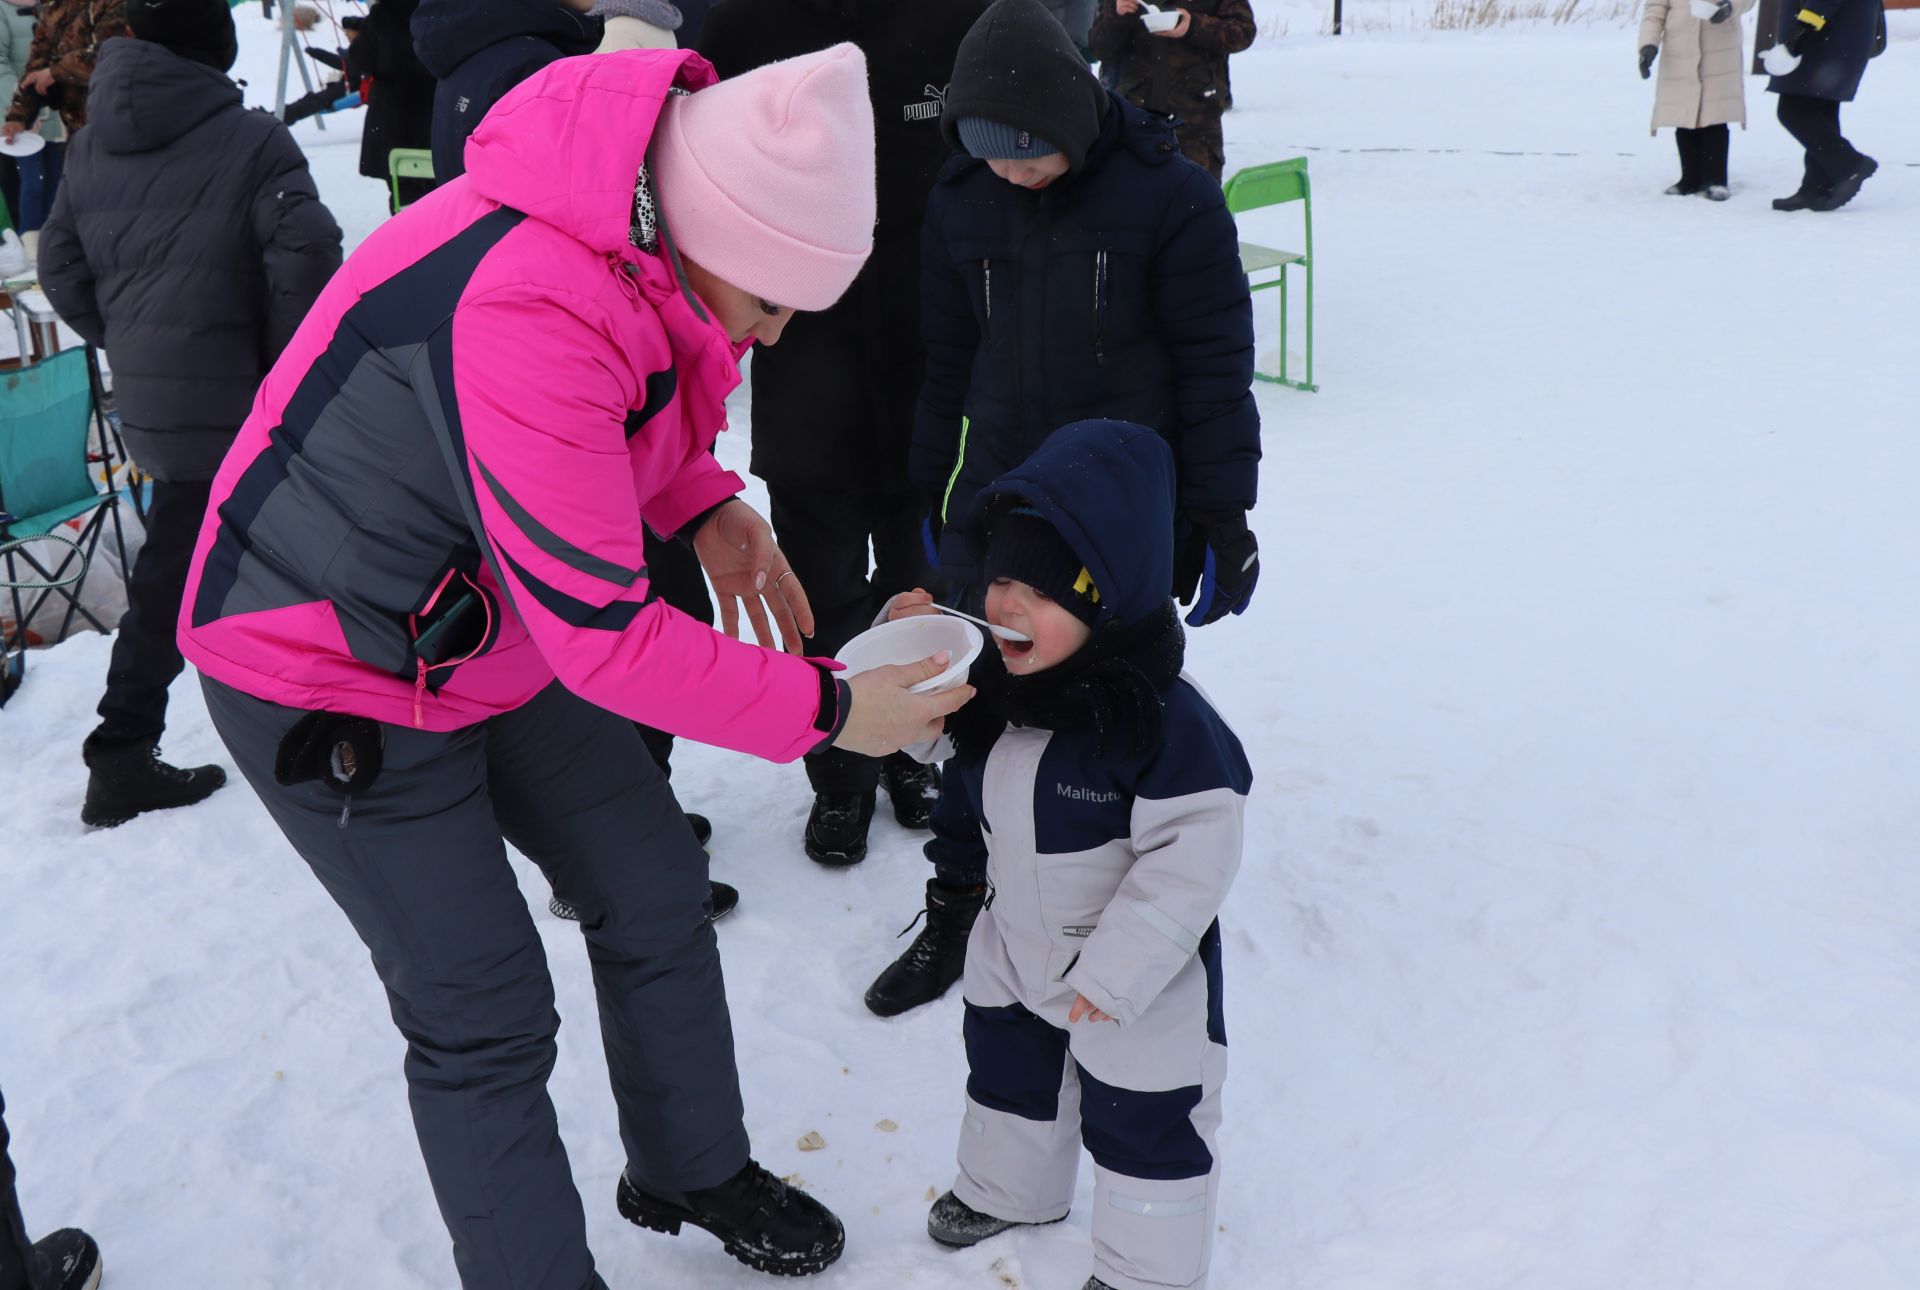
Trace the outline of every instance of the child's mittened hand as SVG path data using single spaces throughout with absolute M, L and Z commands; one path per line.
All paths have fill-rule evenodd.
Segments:
M 889 602 L 887 621 L 892 622 L 908 617 L 935 614 L 939 612 L 934 606 L 932 594 L 924 589 L 916 588 L 911 591 L 900 593 Z
M 1096 1022 L 1109 1021 L 1114 1018 L 1099 1009 L 1082 995 L 1076 994 L 1076 999 L 1070 1010 L 1068 1021 L 1073 1024 L 1085 1018 Z

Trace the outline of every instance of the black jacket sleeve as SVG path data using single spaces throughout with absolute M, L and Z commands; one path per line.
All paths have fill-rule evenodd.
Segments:
M 910 482 L 920 491 L 942 502 L 960 449 L 962 416 L 973 361 L 980 343 L 980 333 L 964 279 L 951 257 L 941 229 L 945 192 L 936 188 L 929 202 L 922 238 L 921 273 L 922 338 L 925 352 L 925 367 L 908 466 Z
M 258 155 L 258 175 L 252 203 L 252 231 L 262 254 L 266 288 L 263 360 L 269 367 L 279 355 L 342 260 L 342 233 L 330 212 L 320 200 L 303 154 L 284 125 L 271 121 L 272 128 Z
M 1255 344 L 1249 287 L 1239 259 L 1237 229 L 1217 184 L 1195 167 L 1170 202 L 1152 262 L 1151 295 L 1156 326 L 1172 353 L 1182 431 L 1175 447 L 1178 471 L 1178 504 L 1181 512 L 1245 510 L 1255 505 L 1261 448 L 1259 416 L 1252 392 Z
M 1117 14 L 1114 0 L 1099 0 L 1099 6 L 1088 37 L 1089 47 L 1096 60 L 1106 63 L 1118 63 L 1128 55 L 1136 38 L 1144 38 L 1145 30 L 1138 14 L 1122 15 Z
M 91 345 L 104 347 L 105 341 L 104 321 L 97 300 L 94 271 L 87 261 L 74 221 L 69 199 L 70 186 L 62 185 L 41 233 L 37 258 L 40 283 L 56 313 Z

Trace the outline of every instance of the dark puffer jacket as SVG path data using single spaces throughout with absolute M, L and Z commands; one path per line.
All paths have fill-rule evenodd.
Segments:
M 415 54 L 409 24 L 418 0 L 375 0 L 358 37 L 349 45 L 347 66 L 352 79 L 368 75 L 374 80 L 364 122 L 359 169 L 364 177 L 388 180 L 390 150 L 430 148 L 436 80 Z
M 1220 117 L 1227 106 L 1227 57 L 1248 49 L 1256 35 L 1256 22 L 1249 0 L 1181 0 L 1180 6 L 1191 14 L 1189 34 L 1177 39 L 1155 35 L 1145 28 L 1139 14 L 1119 15 L 1114 0 L 1102 0 L 1088 40 L 1095 58 L 1113 65 L 1117 72 L 1116 89 L 1124 98 L 1150 111 L 1196 122 Z
M 604 33 L 604 20 L 571 10 L 559 0 L 421 0 L 410 23 L 417 57 L 439 81 L 434 100 L 432 147 L 436 182 L 445 182 L 465 172 L 464 147 L 468 137 L 495 103 L 520 82 L 559 58 L 594 53 Z
M 960 41 L 986 7 L 986 0 L 722 0 L 708 18 L 699 48 L 723 78 L 848 40 L 866 54 L 876 130 L 878 213 L 873 254 L 847 293 L 829 310 L 793 317 L 776 347 L 757 349 L 753 361 L 753 473 L 780 486 L 883 495 L 908 491 L 907 456 L 922 373 L 919 305 L 920 237 L 929 191 L 950 153 L 939 126 L 941 110 Z
M 1757 20 L 1753 69 L 1756 75 L 1763 73 L 1762 55 L 1775 44 L 1782 43 L 1795 29 L 1799 14 L 1809 13 L 1823 22 L 1801 48 L 1801 64 L 1789 75 L 1770 78 L 1768 92 L 1846 102 L 1855 98 L 1869 60 L 1885 48 L 1885 19 L 1881 0 L 1762 0 Z
M 109 355 L 119 407 L 139 463 L 165 480 L 212 479 L 263 378 L 341 261 L 341 231 L 317 194 L 304 156 L 285 126 L 269 114 L 245 109 L 239 88 L 222 73 L 149 42 L 119 37 L 104 44 L 90 84 L 90 124 L 69 142 L 65 175 L 40 244 L 39 271 L 50 301 L 65 322 Z
M 1001 43 L 968 39 L 948 95 L 947 123 L 992 106 L 994 93 L 1029 103 L 1028 119 L 1010 121 L 1085 159 L 1062 179 L 1037 192 L 1002 181 L 983 162 L 962 156 L 948 165 L 929 202 L 923 253 L 923 327 L 928 360 L 909 468 L 914 485 L 936 499 L 936 512 L 950 522 L 939 547 L 943 574 L 970 579 L 975 561 L 956 532 L 977 490 L 1023 461 L 1059 427 L 1082 419 L 1113 418 L 1150 426 L 1170 442 L 1176 461 L 1178 507 L 1182 513 L 1245 511 L 1255 503 L 1260 452 L 1258 412 L 1251 392 L 1254 342 L 1249 289 L 1238 256 L 1237 232 L 1219 189 L 1204 171 L 1182 160 L 1170 124 L 1101 91 L 1083 64 L 1055 107 L 1021 88 L 1021 69 L 1037 61 L 1051 87 L 1062 55 L 1078 63 L 1063 29 L 1034 4 L 1045 32 L 1009 29 Z M 1073 136 L 1085 85 L 1104 100 L 1105 115 L 1090 141 Z

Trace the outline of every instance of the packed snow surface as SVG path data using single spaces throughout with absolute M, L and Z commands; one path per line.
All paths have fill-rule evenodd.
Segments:
M 1909 1290 L 1920 1281 L 1920 696 L 1914 517 L 1920 474 L 1913 303 L 1920 297 L 1920 26 L 1902 14 L 1846 125 L 1884 169 L 1841 214 L 1782 216 L 1766 205 L 1798 184 L 1799 159 L 1753 80 L 1727 205 L 1662 196 L 1678 170 L 1670 137 L 1646 134 L 1652 89 L 1635 75 L 1633 31 L 1618 27 L 1274 39 L 1235 61 L 1230 166 L 1307 154 L 1314 185 L 1318 395 L 1264 387 L 1263 580 L 1251 613 L 1192 636 L 1189 664 L 1240 730 L 1257 771 L 1243 869 L 1224 916 L 1231 1055 L 1215 1285 L 1300 1290 Z M 107 641 L 85 635 L 33 657 L 26 687 L 0 715 L 0 1074 L 30 1228 L 82 1223 L 100 1237 L 114 1290 L 220 1287 L 410 1290 L 453 1283 L 447 1240 L 411 1135 L 397 1037 L 364 949 L 244 785 L 110 832 L 83 832 L 80 748 L 107 664 Z M 859 1002 L 918 902 L 928 866 L 883 809 L 865 863 L 830 873 L 800 851 L 808 794 L 800 770 L 690 746 L 676 758 L 683 800 L 715 818 L 714 873 L 744 892 L 720 933 L 755 1151 L 845 1217 L 849 1251 L 820 1290 L 1077 1289 L 1088 1270 L 1089 1169 L 1068 1222 L 953 1253 L 926 1240 L 926 1204 L 950 1183 L 964 1072 L 957 998 L 886 1023 Z M 766 1285 L 695 1232 L 672 1239 L 624 1225 L 612 1205 L 622 1161 L 578 929 L 549 917 L 538 871 L 516 862 L 544 937 L 565 1023 L 552 1088 L 602 1271 L 613 1290 Z M 350 114 L 298 128 L 324 195 L 356 241 L 383 216 L 381 185 L 357 176 L 357 123 Z M 190 675 L 175 686 L 169 759 L 226 762 Z M 271 101 L 273 30 L 241 7 L 250 101 Z M 750 429 L 744 389 L 719 454 L 744 472 Z M 1249 237 L 1297 242 L 1295 210 L 1247 218 Z

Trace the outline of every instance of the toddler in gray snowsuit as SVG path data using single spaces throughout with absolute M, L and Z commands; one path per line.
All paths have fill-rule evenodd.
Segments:
M 1016 1226 L 1057 1222 L 1068 1214 L 1083 1142 L 1095 1161 L 1093 1290 L 1157 1290 L 1206 1284 L 1220 1165 L 1215 1140 L 1226 1061 L 1218 913 L 1239 864 L 1250 771 L 1239 742 L 1199 689 L 1181 673 L 1184 638 L 1170 599 L 1175 463 L 1160 435 L 1131 423 L 1092 421 L 1058 430 L 1026 462 L 982 490 L 967 530 L 986 583 L 986 618 L 1031 637 L 1023 643 L 996 639 L 972 673 L 980 697 L 952 718 L 938 745 L 911 750 L 923 759 L 950 754 L 944 791 L 968 794 L 995 897 L 974 924 L 966 955 L 964 1035 L 970 1070 L 955 1186 L 930 1211 L 929 1234 L 944 1245 L 967 1246 Z M 885 616 L 933 612 L 925 591 L 896 596 Z

